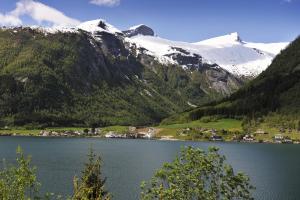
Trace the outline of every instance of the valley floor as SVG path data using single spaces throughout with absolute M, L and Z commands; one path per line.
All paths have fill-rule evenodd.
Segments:
M 85 137 L 120 138 L 134 138 L 168 140 L 182 140 L 205 141 L 222 141 L 229 142 L 233 141 L 240 142 L 279 143 L 289 143 L 300 144 L 300 131 L 289 129 L 280 129 L 268 126 L 269 125 L 263 123 L 252 129 L 252 131 L 246 134 L 242 126 L 242 121 L 234 119 L 219 119 L 210 121 L 203 120 L 199 120 L 188 123 L 167 125 L 162 125 L 154 127 L 140 127 L 118 126 L 113 126 L 102 128 L 90 129 L 82 127 L 47 128 L 43 130 L 37 129 L 27 129 L 18 127 L 1 129 L 0 132 L 0 136 L 22 136 L 67 137 Z

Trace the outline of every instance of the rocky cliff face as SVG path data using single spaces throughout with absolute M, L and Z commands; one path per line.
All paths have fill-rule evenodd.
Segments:
M 159 65 L 162 66 L 173 66 L 182 69 L 189 78 L 198 85 L 198 90 L 203 92 L 210 98 L 215 100 L 222 97 L 227 96 L 238 89 L 243 85 L 245 80 L 237 77 L 231 74 L 227 71 L 215 64 L 208 64 L 203 62 L 201 56 L 197 55 L 192 55 L 179 48 L 175 49 L 181 53 L 173 53 L 165 56 L 170 58 L 177 62 L 173 64 L 162 64 L 155 59 L 155 57 L 148 55 L 147 50 L 142 48 L 138 48 L 135 46 L 131 46 L 130 50 L 135 56 L 139 62 L 146 66 L 150 69 L 155 70 L 155 66 Z

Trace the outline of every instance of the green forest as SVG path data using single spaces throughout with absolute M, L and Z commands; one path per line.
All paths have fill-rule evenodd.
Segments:
M 212 69 L 207 66 L 203 65 L 201 69 L 192 72 L 175 65 L 163 66 L 157 62 L 147 65 L 143 64 L 125 47 L 126 43 L 116 36 L 103 32 L 101 36 L 101 43 L 83 31 L 76 33 L 64 33 L 46 34 L 38 30 L 28 28 L 0 29 L 0 126 L 18 127 L 23 126 L 35 128 L 56 127 L 101 127 L 113 125 L 133 125 L 137 126 L 159 124 L 163 119 L 162 124 L 184 123 L 200 119 L 205 116 L 214 116 L 238 119 L 248 123 L 254 120 L 258 121 L 262 119 L 266 122 L 299 129 L 300 97 L 300 37 L 292 43 L 276 57 L 270 67 L 255 79 L 245 84 L 241 81 L 231 87 L 240 89 L 227 97 L 210 88 L 206 75 Z M 200 105 L 197 109 L 192 109 L 191 105 Z
M 242 120 L 244 124 L 251 124 L 255 126 L 256 123 L 267 122 L 270 126 L 296 129 L 300 130 L 300 46 L 300 38 L 298 38 L 293 42 L 274 59 L 272 64 L 261 74 L 256 78 L 248 83 L 243 87 L 229 97 L 223 99 L 219 101 L 209 103 L 193 110 L 179 114 L 174 115 L 164 120 L 163 124 L 183 123 L 200 119 L 206 116 L 217 116 L 225 118 L 232 118 Z
M 46 34 L 38 30 L 28 28 L 0 29 L 0 126 L 24 126 L 38 128 L 48 127 L 81 126 L 89 127 L 94 126 L 123 125 L 142 125 L 159 123 L 161 119 L 190 108 L 188 102 L 198 105 L 223 96 L 212 90 L 209 95 L 199 88 L 208 87 L 202 71 L 196 71 L 192 74 L 177 66 L 163 66 L 158 63 L 153 63 L 149 66 L 142 65 L 125 47 L 123 41 L 116 36 L 103 32 L 101 36 L 101 43 L 84 31 L 77 33 L 64 33 Z

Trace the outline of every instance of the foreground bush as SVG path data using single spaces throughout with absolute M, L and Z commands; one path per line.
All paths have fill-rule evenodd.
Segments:
M 30 166 L 31 158 L 29 157 L 26 158 L 23 153 L 22 149 L 18 146 L 17 153 L 16 166 L 6 166 L 5 161 L 3 164 L 2 170 L 0 170 L 0 200 L 21 200 L 38 199 L 38 190 L 39 184 L 37 181 L 35 172 L 36 172 L 35 168 Z
M 31 166 L 31 157 L 25 157 L 22 149 L 18 146 L 17 153 L 16 166 L 11 165 L 7 167 L 5 161 L 2 168 L 0 165 L 0 200 L 43 200 L 41 199 L 50 200 L 60 200 L 63 198 L 61 196 L 57 196 L 51 193 L 46 193 L 43 197 L 39 196 L 39 190 L 40 184 L 37 180 L 36 175 L 36 168 Z M 110 200 L 110 194 L 104 189 L 105 179 L 103 181 L 101 178 L 101 157 L 96 158 L 96 156 L 92 150 L 88 156 L 89 158 L 82 173 L 80 180 L 76 177 L 74 179 L 74 193 L 72 197 L 66 198 L 69 200 Z
M 225 164 L 225 156 L 220 155 L 217 148 L 209 148 L 208 153 L 197 148 L 188 147 L 181 150 L 181 154 L 171 163 L 166 163 L 162 169 L 158 170 L 152 180 L 147 183 L 142 183 L 142 192 L 141 196 L 143 200 L 218 200 L 225 199 L 223 200 L 240 199 L 252 199 L 250 192 L 253 188 L 250 184 L 247 176 L 241 173 L 235 174 L 231 166 Z
M 250 185 L 248 176 L 241 173 L 235 174 L 231 166 L 225 164 L 225 157 L 220 155 L 217 148 L 211 148 L 206 152 L 197 148 L 187 147 L 182 150 L 180 155 L 171 163 L 166 163 L 162 169 L 158 170 L 152 180 L 147 183 L 142 183 L 142 190 L 141 199 L 146 200 L 227 200 L 241 199 L 245 200 L 252 199 L 250 191 L 254 188 Z M 38 196 L 38 189 L 40 185 L 37 181 L 35 168 L 31 167 L 30 163 L 31 161 L 30 157 L 25 158 L 21 148 L 17 148 L 17 154 L 16 165 L 0 168 L 0 200 L 22 200 L 61 199 L 61 197 L 47 194 L 42 198 Z M 110 200 L 112 196 L 104 189 L 105 179 L 102 179 L 101 168 L 101 158 L 96 156 L 91 149 L 88 161 L 85 165 L 81 178 L 74 177 L 74 195 L 67 199 L 72 200 Z

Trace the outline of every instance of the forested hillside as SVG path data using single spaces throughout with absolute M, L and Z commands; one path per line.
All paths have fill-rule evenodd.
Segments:
M 105 32 L 98 32 L 95 37 L 84 31 L 47 33 L 36 29 L 26 28 L 0 29 L 0 126 L 18 126 L 22 125 L 43 126 L 95 126 L 116 125 L 141 125 L 159 122 L 163 118 L 190 108 L 194 105 L 199 105 L 221 97 L 228 94 L 211 89 L 210 85 L 218 82 L 222 79 L 227 86 L 226 91 L 233 91 L 242 85 L 242 82 L 223 70 L 206 65 L 200 69 L 196 69 L 192 72 L 175 65 L 164 66 L 156 62 L 149 56 L 137 56 L 127 49 L 122 37 Z M 224 89 L 224 83 L 220 89 Z
M 204 116 L 215 115 L 219 115 L 224 117 L 241 118 L 247 116 L 250 118 L 256 118 L 269 115 L 272 116 L 277 115 L 290 120 L 294 119 L 299 120 L 300 112 L 300 38 L 297 38 L 294 42 L 289 45 L 287 49 L 281 52 L 274 60 L 267 70 L 262 73 L 262 74 L 232 95 L 218 102 L 211 103 L 205 106 L 196 109 L 170 118 L 164 121 L 166 123 L 172 123 L 199 119 Z

